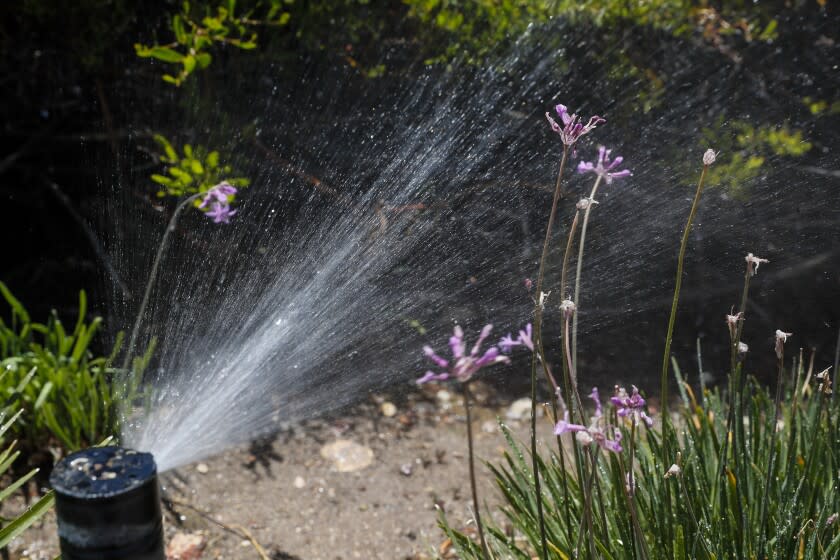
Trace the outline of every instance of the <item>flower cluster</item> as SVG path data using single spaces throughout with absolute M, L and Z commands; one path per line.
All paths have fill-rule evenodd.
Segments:
M 627 177 L 632 175 L 631 171 L 627 169 L 619 171 L 612 171 L 623 162 L 623 157 L 617 156 L 614 160 L 610 161 L 610 155 L 611 151 L 604 146 L 600 146 L 598 158 L 596 163 L 580 161 L 577 169 L 580 174 L 591 172 L 602 178 L 607 184 L 611 183 L 613 179 Z
M 640 395 L 637 387 L 632 385 L 632 394 L 628 395 L 625 388 L 616 386 L 615 391 L 615 395 L 610 399 L 613 405 L 617 406 L 617 415 L 620 417 L 632 417 L 637 420 L 641 419 L 648 427 L 652 426 L 653 421 L 643 410 L 646 402 L 644 398 Z
M 564 411 L 563 419 L 557 422 L 554 431 L 555 435 L 561 435 L 567 433 L 574 433 L 577 441 L 583 444 L 595 443 L 604 450 L 617 453 L 622 451 L 621 441 L 622 434 L 618 427 L 608 425 L 603 412 L 600 396 L 597 388 L 593 388 L 589 396 L 594 403 L 595 407 L 594 415 L 590 418 L 590 425 L 586 426 L 570 422 L 568 409 Z M 641 420 L 649 427 L 653 424 L 653 420 L 644 412 L 645 400 L 641 396 L 634 385 L 630 396 L 624 388 L 616 387 L 615 395 L 609 401 L 617 408 L 616 412 L 619 417 L 634 417 Z M 607 437 L 612 431 L 612 438 Z
M 498 363 L 510 363 L 509 357 L 499 355 L 499 349 L 495 346 L 488 349 L 483 355 L 479 356 L 482 342 L 490 335 L 493 326 L 489 324 L 483 328 L 477 341 L 470 353 L 466 355 L 466 347 L 463 330 L 460 326 L 455 326 L 453 336 L 449 339 L 449 344 L 453 357 L 451 361 L 442 358 L 429 346 L 424 346 L 423 351 L 428 358 L 445 371 L 438 373 L 430 370 L 417 380 L 418 385 L 432 381 L 441 381 L 453 378 L 463 383 L 467 382 L 483 367 Z
M 223 181 L 207 191 L 198 208 L 205 210 L 205 215 L 213 219 L 214 223 L 229 223 L 230 218 L 238 211 L 230 209 L 230 198 L 237 193 L 237 189 L 227 181 Z
M 554 431 L 555 435 L 561 435 L 567 433 L 574 433 L 577 441 L 585 445 L 595 443 L 604 450 L 616 453 L 622 452 L 621 442 L 622 434 L 618 428 L 608 426 L 603 415 L 601 403 L 597 388 L 593 388 L 589 396 L 594 402 L 596 407 L 594 416 L 591 418 L 589 427 L 569 422 L 569 410 L 565 410 L 563 419 L 556 424 Z M 612 431 L 612 438 L 608 437 L 608 431 Z
M 516 346 L 526 346 L 530 351 L 534 352 L 534 346 L 532 338 L 532 326 L 529 322 L 523 329 L 519 331 L 517 339 L 513 339 L 511 334 L 509 333 L 500 340 L 498 344 L 499 348 L 505 353 L 509 353 Z
M 558 104 L 555 109 L 563 124 L 562 128 L 546 111 L 546 117 L 553 131 L 559 134 L 564 145 L 568 147 L 573 146 L 577 141 L 581 137 L 593 130 L 597 125 L 607 121 L 599 116 L 592 116 L 585 126 L 578 115 L 569 113 L 566 105 Z

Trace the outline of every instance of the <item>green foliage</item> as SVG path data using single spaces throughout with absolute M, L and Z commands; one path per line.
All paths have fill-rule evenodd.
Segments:
M 169 140 L 158 134 L 153 137 L 163 152 L 159 158 L 161 162 L 167 165 L 165 175 L 157 174 L 151 175 L 151 179 L 161 187 L 157 193 L 158 197 L 172 196 L 179 197 L 205 192 L 222 181 L 227 181 L 232 185 L 239 188 L 247 187 L 251 182 L 245 177 L 231 177 L 233 170 L 232 166 L 221 161 L 221 157 L 219 151 L 210 151 L 203 146 L 193 146 L 186 144 L 181 148 L 182 156 L 178 153 Z M 201 203 L 197 199 L 196 206 Z
M 11 312 L 10 324 L 0 318 L 0 392 L 5 400 L 5 407 L 21 408 L 26 414 L 10 428 L 11 432 L 28 450 L 43 449 L 56 440 L 68 450 L 82 448 L 116 432 L 118 423 L 116 395 L 112 380 L 114 375 L 113 360 L 119 349 L 121 337 L 116 343 L 110 356 L 94 357 L 89 347 L 102 323 L 101 317 L 86 322 L 87 303 L 85 293 L 81 291 L 79 299 L 79 316 L 71 331 L 67 331 L 54 311 L 45 324 L 33 322 L 24 307 L 10 292 L 4 284 L 0 282 L 0 291 Z
M 579 544 L 581 558 L 597 557 L 612 559 L 756 558 L 761 535 L 766 536 L 768 558 L 834 558 L 840 556 L 840 521 L 829 522 L 831 515 L 840 512 L 840 497 L 835 488 L 840 461 L 840 401 L 832 400 L 822 380 L 806 384 L 800 367 L 794 384 L 785 388 L 781 418 L 776 420 L 774 400 L 767 388 L 751 377 L 742 387 L 736 380 L 729 395 L 707 391 L 699 403 L 688 385 L 681 382 L 683 399 L 676 430 L 632 429 L 622 423 L 624 452 L 598 456 L 592 493 L 592 534 L 584 526 L 584 481 L 592 471 L 591 462 L 582 470 L 568 467 L 577 461 L 565 449 L 562 461 L 557 452 L 539 460 L 548 536 L 549 559 L 569 559 Z M 503 425 L 509 448 L 501 465 L 490 465 L 504 501 L 503 514 L 513 529 L 512 536 L 497 526 L 488 526 L 489 544 L 497 558 L 535 558 L 540 545 L 533 476 L 523 451 Z M 439 522 L 463 558 L 482 558 L 479 548 L 467 537 L 450 526 L 443 515 Z M 664 447 L 679 451 L 673 459 L 680 472 L 666 476 L 669 466 L 658 461 Z M 632 461 L 636 490 L 630 495 L 625 478 Z M 766 495 L 769 506 L 765 526 L 761 525 L 761 504 Z M 737 421 L 727 437 L 727 417 L 731 408 Z M 775 456 L 773 472 L 767 477 L 772 452 Z M 633 515 L 637 517 L 639 530 L 634 529 Z M 727 449 L 725 463 L 721 463 L 723 449 Z M 579 543 L 579 531 L 588 531 Z
M 721 156 L 710 169 L 707 180 L 709 185 L 723 186 L 734 198 L 745 196 L 747 187 L 762 171 L 767 160 L 773 157 L 800 157 L 812 148 L 812 144 L 804 139 L 802 131 L 789 128 L 786 124 L 781 126 L 763 125 L 757 126 L 744 121 L 733 121 L 728 124 L 735 134 L 722 134 L 718 131 L 725 129 L 721 118 L 715 126 L 704 129 L 702 133 L 702 147 L 715 146 L 720 149 Z
M 3 524 L 0 530 L 0 549 L 5 548 L 11 540 L 17 537 L 42 516 L 52 507 L 54 500 L 53 491 L 50 490 L 24 512 L 12 520 L 2 519 Z M 17 442 L 13 442 L 0 453 L 0 476 L 5 476 L 21 452 L 15 450 Z M 0 491 L 0 504 L 21 487 L 40 470 L 36 468 L 16 479 Z M 5 437 L 10 428 L 15 425 L 23 411 L 19 411 L 9 419 L 10 406 L 6 406 L 0 416 L 0 444 L 5 443 Z
M 292 15 L 284 9 L 294 0 L 270 0 L 266 3 L 258 1 L 254 7 L 237 14 L 236 0 L 227 0 L 217 4 L 214 9 L 208 5 L 195 9 L 188 1 L 184 1 L 180 13 L 173 15 L 171 19 L 171 28 L 174 35 L 174 41 L 167 44 L 155 44 L 151 46 L 135 44 L 136 55 L 143 58 L 153 58 L 168 64 L 181 65 L 177 75 L 163 74 L 163 81 L 179 86 L 197 69 L 207 68 L 213 60 L 209 50 L 216 45 L 228 45 L 245 50 L 251 50 L 257 47 L 258 35 L 254 28 L 266 25 L 285 26 Z M 257 11 L 265 12 L 261 19 L 253 19 Z
M 543 23 L 554 17 L 564 17 L 575 23 L 584 21 L 593 23 L 599 27 L 624 22 L 666 31 L 677 37 L 691 33 L 702 34 L 705 39 L 716 44 L 728 36 L 737 34 L 748 41 L 772 41 L 778 35 L 774 11 L 736 2 L 726 2 L 718 10 L 702 0 L 650 0 L 643 2 L 629 2 L 619 0 L 403 0 L 409 7 L 409 15 L 447 36 L 447 42 L 435 41 L 433 45 L 446 44 L 446 49 L 426 61 L 430 63 L 447 61 L 458 55 L 465 55 L 469 59 L 481 59 L 498 48 L 499 44 L 520 37 L 529 25 Z
M 449 40 L 445 51 L 427 59 L 427 63 L 443 62 L 461 54 L 466 54 L 469 59 L 481 59 L 512 36 L 517 36 L 524 32 L 531 23 L 545 22 L 551 16 L 558 13 L 554 2 L 547 0 L 516 1 L 512 0 L 499 1 L 495 0 L 403 0 L 409 7 L 409 15 L 447 35 Z

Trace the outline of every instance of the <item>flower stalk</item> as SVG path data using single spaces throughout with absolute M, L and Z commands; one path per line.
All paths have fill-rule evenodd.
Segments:
M 554 222 L 561 193 L 562 178 L 568 155 L 568 146 L 564 144 L 560 166 L 555 186 L 554 194 L 543 246 L 536 285 L 536 300 L 534 314 L 534 341 L 541 341 L 543 307 L 542 299 L 545 270 Z M 538 458 L 536 440 L 537 362 L 538 358 L 537 353 L 533 352 L 531 362 L 531 414 L 530 421 L 532 464 L 535 487 L 542 549 L 541 554 L 543 560 L 547 560 L 547 542 L 538 464 Z
M 775 448 L 778 435 L 778 423 L 781 412 L 781 398 L 784 369 L 784 345 L 791 333 L 786 333 L 777 329 L 775 337 L 775 350 L 778 362 L 778 370 L 775 403 L 775 412 L 771 428 L 772 429 L 769 452 L 769 456 L 760 513 L 758 552 L 757 558 L 764 558 L 764 552 L 768 531 L 766 526 L 767 518 L 767 511 L 771 482 L 775 466 L 776 452 Z
M 668 381 L 671 347 L 683 275 L 685 255 L 691 228 L 699 206 L 699 202 L 703 191 L 706 176 L 709 168 L 714 161 L 716 155 L 713 150 L 707 150 L 703 158 L 703 167 L 696 190 L 695 195 L 682 237 L 678 258 L 674 292 L 665 343 L 662 368 L 660 393 L 662 412 L 663 432 L 671 421 L 668 411 Z M 667 463 L 668 452 L 667 446 L 663 446 L 663 463 Z
M 176 228 L 178 220 L 184 209 L 194 201 L 207 194 L 203 192 L 189 196 L 179 203 L 172 215 L 168 223 L 155 257 L 145 288 L 142 300 L 134 323 L 132 328 L 128 346 L 123 359 L 122 368 L 123 372 L 127 370 L 134 352 L 142 321 L 150 298 L 151 292 L 155 283 L 158 271 L 169 244 L 169 238 Z
M 480 514 L 480 506 L 478 498 L 476 479 L 475 474 L 473 436 L 471 412 L 472 403 L 471 395 L 468 382 L 463 382 L 462 386 L 465 402 L 468 443 L 469 473 L 475 518 L 484 560 L 490 560 L 489 550 L 486 543 L 483 526 Z

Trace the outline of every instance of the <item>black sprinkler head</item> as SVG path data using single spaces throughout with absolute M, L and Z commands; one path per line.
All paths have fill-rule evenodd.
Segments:
M 162 520 L 156 465 L 151 454 L 113 446 L 86 449 L 69 455 L 56 465 L 50 477 L 50 482 L 54 490 L 62 560 L 164 560 Z

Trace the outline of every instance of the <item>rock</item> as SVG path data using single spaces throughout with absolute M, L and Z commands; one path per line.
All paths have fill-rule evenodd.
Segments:
M 513 402 L 508 409 L 506 413 L 506 417 L 511 420 L 522 420 L 530 417 L 531 409 L 531 402 L 530 398 L 520 398 Z M 539 416 L 540 410 L 538 407 L 537 414 Z
M 497 431 L 498 425 L 496 421 L 488 420 L 483 422 L 481 426 L 482 431 L 486 433 L 494 433 Z
M 452 400 L 452 396 L 450 392 L 442 389 L 436 393 L 436 398 L 440 406 L 445 407 L 449 406 Z
M 300 476 L 296 476 L 293 482 L 294 487 L 298 489 L 301 489 L 305 487 L 305 480 Z
M 405 476 L 411 476 L 412 472 L 413 472 L 413 468 L 411 463 L 404 463 L 406 464 L 402 464 L 400 468 L 400 472 Z
M 342 440 L 340 439 L 323 446 L 320 451 L 321 456 L 326 459 L 332 461 L 334 469 L 339 472 L 350 472 L 360 470 L 366 468 L 373 462 L 374 456 L 373 451 L 367 447 L 348 440 Z
M 206 539 L 203 534 L 199 532 L 191 533 L 186 533 L 178 531 L 172 538 L 167 545 L 165 553 L 167 560 L 196 560 L 200 558 L 206 544 Z
M 386 417 L 392 417 L 396 415 L 397 411 L 397 407 L 393 403 L 385 401 L 380 408 L 382 414 Z
M 203 463 L 200 463 L 196 465 L 196 470 L 201 474 L 206 474 L 209 472 L 209 468 L 207 464 Z

